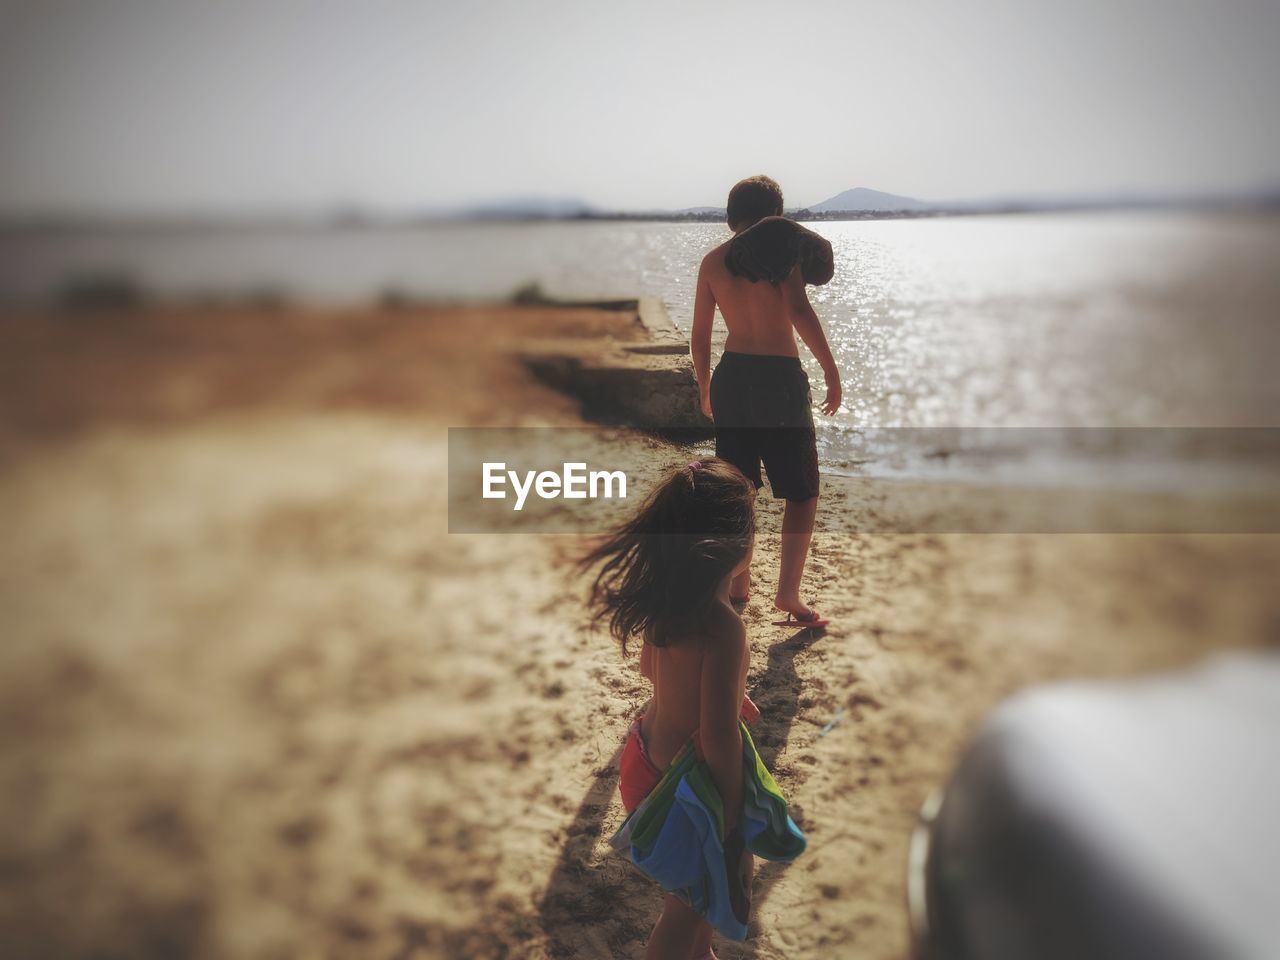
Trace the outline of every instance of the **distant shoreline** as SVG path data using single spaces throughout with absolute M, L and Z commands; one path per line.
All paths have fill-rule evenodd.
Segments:
M 1090 202 L 1053 204 L 1019 203 L 1013 202 L 987 205 L 939 207 L 920 209 L 816 211 L 805 209 L 786 212 L 788 218 L 800 222 L 859 221 L 1029 214 L 1141 211 L 1201 212 L 1208 213 L 1280 213 L 1280 196 L 1251 200 L 1195 200 L 1179 202 L 1157 201 Z M 417 223 L 438 223 L 588 221 L 724 223 L 725 213 L 717 212 L 671 213 L 586 212 L 568 216 L 525 214 L 485 214 L 421 220 Z
M 277 228 L 306 229 L 400 229 L 471 224 L 630 222 L 688 223 L 724 223 L 724 211 L 671 212 L 585 211 L 568 214 L 529 212 L 488 212 L 394 216 L 355 211 L 321 215 L 163 215 L 77 218 L 56 216 L 0 217 L 0 234 L 97 232 L 102 231 Z M 1072 213 L 1143 212 L 1171 212 L 1269 215 L 1280 212 L 1280 194 L 1246 198 L 1204 198 L 1184 200 L 1145 200 L 1089 201 L 1052 203 L 1031 201 L 930 207 L 922 209 L 817 211 L 806 209 L 788 211 L 785 216 L 799 222 L 831 222 Z

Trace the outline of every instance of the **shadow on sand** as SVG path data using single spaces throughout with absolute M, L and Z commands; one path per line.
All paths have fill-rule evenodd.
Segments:
M 621 744 L 600 768 L 566 831 L 567 837 L 538 908 L 540 925 L 547 936 L 549 954 L 559 957 L 588 956 L 605 947 L 614 957 L 625 948 L 646 939 L 659 910 L 660 900 L 651 882 L 621 857 L 610 857 L 596 867 L 590 865 L 605 824 L 605 817 L 616 791 Z M 799 705 L 802 684 L 795 670 L 795 658 L 823 635 L 815 631 L 802 631 L 770 647 L 766 669 L 748 691 L 762 713 L 751 729 L 759 754 L 771 771 L 785 749 Z M 785 865 L 758 861 L 753 900 L 753 914 L 757 914 Z M 753 918 L 748 940 L 739 946 L 717 938 L 724 948 L 717 948 L 723 957 L 756 958 L 755 938 L 759 933 Z M 654 903 L 641 921 L 617 913 L 616 904 L 624 900 Z M 792 805 L 793 816 L 801 822 L 801 811 Z

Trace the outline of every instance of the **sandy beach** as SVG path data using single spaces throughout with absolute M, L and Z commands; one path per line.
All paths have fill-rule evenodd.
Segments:
M 578 402 L 537 380 L 516 357 L 534 342 L 589 356 L 643 336 L 629 313 L 605 310 L 501 306 L 361 310 L 171 310 L 94 314 L 10 314 L 0 318 L 0 585 L 0 738 L 0 940 L 11 957 L 638 958 L 660 903 L 656 891 L 604 843 L 622 819 L 613 763 L 629 721 L 647 700 L 647 684 L 607 637 L 587 629 L 575 536 L 446 533 L 447 427 L 581 425 Z M 758 742 L 811 842 L 792 866 L 760 870 L 751 938 L 717 947 L 722 958 L 906 958 L 908 949 L 903 867 L 915 813 L 987 711 L 1012 690 L 1059 677 L 1120 677 L 1190 663 L 1217 649 L 1280 644 L 1280 537 L 1259 535 L 855 534 L 833 522 L 816 538 L 805 591 L 834 623 L 824 635 L 794 634 L 769 626 L 780 508 L 764 496 L 748 625 Z M 688 455 L 661 440 L 619 429 L 598 434 L 602 450 L 640 459 L 649 476 Z M 819 515 L 855 517 L 875 499 L 865 483 L 830 483 Z

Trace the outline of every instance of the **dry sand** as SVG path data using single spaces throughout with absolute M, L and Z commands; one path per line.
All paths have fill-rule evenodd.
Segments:
M 446 426 L 577 424 L 576 404 L 536 383 L 510 355 L 531 337 L 557 337 L 587 353 L 639 335 L 627 317 L 603 312 L 524 308 L 4 317 L 0 325 L 0 474 L 3 760 L 0 770 L 0 937 L 6 957 L 639 957 L 660 901 L 654 889 L 603 844 L 621 819 L 613 763 L 628 720 L 647 698 L 646 684 L 607 638 L 585 630 L 573 537 L 445 533 Z M 765 499 L 749 625 L 759 741 L 811 842 L 793 866 L 761 869 L 751 939 L 719 948 L 722 958 L 905 958 L 904 859 L 914 814 L 986 711 L 1009 691 L 1047 678 L 1120 676 L 1189 662 L 1216 648 L 1275 643 L 1280 632 L 1280 539 L 1273 536 L 819 535 L 805 591 L 835 620 L 825 636 L 795 635 L 767 626 L 779 511 Z M 653 472 L 684 454 L 650 438 L 612 434 L 598 442 L 646 450 Z M 857 487 L 831 486 L 823 511 L 866 509 Z

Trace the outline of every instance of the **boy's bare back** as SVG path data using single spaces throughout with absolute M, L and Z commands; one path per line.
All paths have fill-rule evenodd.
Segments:
M 715 311 L 718 306 L 728 329 L 725 352 L 798 358 L 796 335 L 805 343 L 823 370 L 827 393 L 820 409 L 829 416 L 839 408 L 842 398 L 839 373 L 820 322 L 808 298 L 801 264 L 796 264 L 780 284 L 751 280 L 731 274 L 724 260 L 732 238 L 708 252 L 701 262 L 697 280 L 691 336 L 691 351 L 703 414 L 712 417 L 709 398 L 711 334 Z
M 766 282 L 753 282 L 729 272 L 724 259 L 731 240 L 716 247 L 704 257 L 699 270 L 697 298 L 709 297 L 715 306 L 719 307 L 728 331 L 725 349 L 743 353 L 784 356 L 798 356 L 794 332 L 794 316 L 800 301 L 807 307 L 808 302 L 802 275 L 798 265 L 781 285 L 775 286 Z

